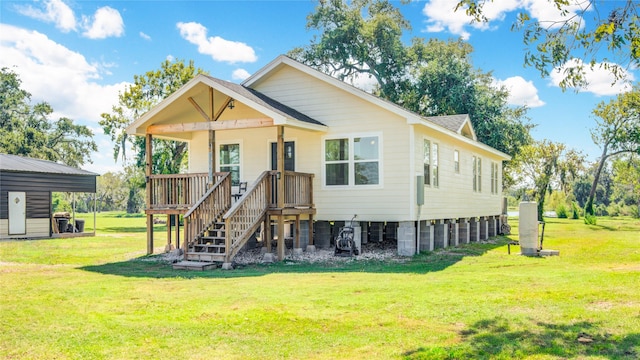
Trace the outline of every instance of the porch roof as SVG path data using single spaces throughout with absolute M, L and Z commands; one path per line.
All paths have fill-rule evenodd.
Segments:
M 199 74 L 186 84 L 132 123 L 127 129 L 127 134 L 142 135 L 153 133 L 162 137 L 185 140 L 190 139 L 192 131 L 209 130 L 236 129 L 282 125 L 296 127 L 316 131 L 326 131 L 327 126 L 316 120 L 253 89 L 206 75 Z M 234 100 L 234 107 L 228 107 L 230 100 Z

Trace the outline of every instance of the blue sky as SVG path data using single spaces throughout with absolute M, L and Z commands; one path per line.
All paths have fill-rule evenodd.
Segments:
M 90 1 L 74 0 L 6 1 L 0 2 L 0 66 L 12 68 L 21 78 L 23 88 L 32 93 L 32 101 L 48 101 L 56 112 L 55 117 L 66 116 L 93 129 L 100 150 L 91 156 L 94 163 L 85 165 L 85 169 L 101 173 L 120 170 L 122 164 L 113 162 L 113 145 L 98 124 L 101 112 L 108 112 L 117 101 L 117 93 L 137 75 L 157 69 L 165 59 L 193 60 L 197 66 L 209 71 L 212 76 L 238 83 L 278 56 L 296 47 L 309 44 L 314 33 L 306 29 L 306 17 L 318 4 L 312 0 L 270 1 Z M 629 86 L 622 83 L 611 86 L 611 78 L 605 71 L 597 69 L 588 74 L 589 86 L 577 92 L 560 90 L 556 76 L 543 79 L 536 70 L 523 67 L 524 49 L 522 34 L 509 30 L 517 12 L 526 11 L 534 18 L 553 20 L 559 16 L 547 0 L 497 0 L 486 9 L 491 21 L 487 24 L 472 25 L 462 12 L 453 13 L 454 0 L 411 1 L 407 6 L 394 1 L 412 25 L 412 32 L 406 36 L 407 43 L 413 37 L 449 39 L 464 38 L 474 46 L 473 62 L 474 66 L 493 73 L 496 83 L 510 87 L 513 105 L 528 105 L 531 122 L 538 125 L 533 131 L 534 138 L 563 142 L 569 147 L 581 150 L 593 161 L 601 151 L 592 142 L 589 131 L 596 124 L 590 112 L 600 101 L 607 101 Z M 600 2 L 600 13 L 607 14 L 606 6 L 614 6 L 618 1 Z M 628 79 L 635 80 L 636 74 L 630 70 Z M 592 13 L 584 21 L 588 27 Z

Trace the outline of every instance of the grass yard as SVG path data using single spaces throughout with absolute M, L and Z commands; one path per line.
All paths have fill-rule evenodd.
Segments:
M 626 218 L 598 218 L 598 226 L 587 226 L 580 220 L 548 219 L 545 235 L 545 248 L 560 250 L 560 257 L 532 258 L 507 253 L 507 238 L 499 238 L 493 243 L 469 245 L 417 256 L 405 263 L 352 262 L 327 267 L 292 263 L 249 266 L 231 271 L 184 272 L 172 270 L 169 265 L 145 256 L 145 218 L 122 218 L 112 214 L 99 214 L 96 237 L 31 241 L 0 242 L 0 359 L 119 359 L 132 358 L 237 359 L 262 358 L 325 359 L 516 359 L 640 359 L 640 221 Z M 165 228 L 158 225 L 156 234 L 161 237 Z M 511 220 L 512 225 L 517 233 L 517 220 Z M 159 252 L 164 242 L 156 239 Z

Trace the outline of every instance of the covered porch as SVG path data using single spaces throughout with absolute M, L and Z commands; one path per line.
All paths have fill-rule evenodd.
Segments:
M 284 158 L 292 151 L 285 145 L 285 131 L 293 130 L 306 133 L 326 132 L 326 126 L 254 90 L 204 75 L 199 75 L 133 123 L 127 130 L 130 134 L 146 137 L 146 184 L 147 254 L 154 251 L 153 217 L 167 216 L 167 250 L 177 247 L 183 248 L 186 259 L 230 264 L 232 258 L 252 234 L 262 226 L 265 239 L 272 239 L 270 223 L 276 223 L 278 260 L 284 259 L 284 221 L 295 221 L 298 230 L 301 219 L 309 221 L 309 243 L 313 244 L 313 218 L 315 211 L 313 200 L 313 174 L 293 171 Z M 155 138 L 189 142 L 189 174 L 153 174 L 153 142 Z M 218 140 L 231 134 L 238 144 L 252 144 L 258 141 L 272 141 L 270 167 L 265 160 L 259 168 L 253 158 L 268 158 L 266 152 L 252 149 L 242 155 L 250 161 L 229 161 L 229 151 L 239 151 L 240 145 Z M 179 216 L 184 217 L 184 228 L 180 229 Z M 266 241 L 265 246 L 270 252 L 271 242 Z M 299 230 L 294 243 L 299 244 Z M 247 188 L 241 190 L 240 183 Z

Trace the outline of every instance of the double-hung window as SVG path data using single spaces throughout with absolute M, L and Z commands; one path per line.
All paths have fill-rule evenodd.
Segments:
M 424 168 L 423 170 L 425 185 L 437 187 L 439 186 L 439 146 L 437 143 L 433 143 L 429 140 L 425 139 L 423 145 L 423 164 Z
M 473 156 L 473 191 L 476 192 L 481 192 L 482 190 L 482 161 L 480 157 L 478 156 Z
M 425 185 L 431 186 L 431 143 L 430 141 L 425 139 L 424 141 L 423 148 L 423 166 L 424 164 L 423 172 Z
M 460 171 L 459 150 L 454 150 L 454 169 L 455 173 L 459 173 Z
M 492 162 L 491 165 L 491 193 L 493 194 L 497 194 L 498 192 L 498 171 L 499 171 L 498 167 L 498 163 Z
M 437 143 L 433 143 L 432 146 L 432 183 L 434 187 L 438 187 L 439 185 L 438 159 L 439 155 L 439 146 Z
M 240 182 L 240 144 L 224 144 L 219 146 L 219 168 L 221 172 L 230 172 L 231 174 L 232 185 L 237 186 Z
M 363 136 L 361 137 L 349 137 L 325 140 L 325 152 L 324 156 L 325 164 L 325 185 L 330 186 L 338 185 L 347 186 L 377 185 L 380 184 L 380 153 L 381 149 L 379 136 Z

